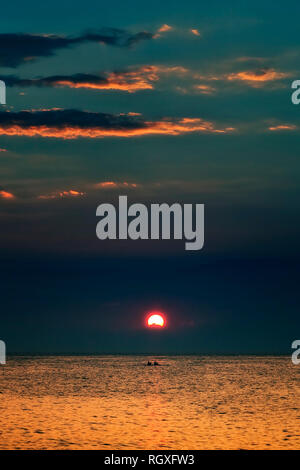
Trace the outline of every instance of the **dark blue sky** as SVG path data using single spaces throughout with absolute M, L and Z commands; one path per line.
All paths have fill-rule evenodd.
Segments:
M 95 1 L 81 2 L 55 1 L 48 4 L 18 1 L 1 6 L 0 77 L 7 84 L 7 105 L 0 108 L 0 142 L 1 292 L 0 335 L 10 351 L 141 352 L 150 350 L 168 352 L 289 352 L 290 344 L 298 335 L 300 322 L 297 316 L 299 269 L 299 151 L 300 107 L 291 104 L 291 82 L 300 78 L 298 25 L 299 7 L 295 2 L 287 6 L 269 1 L 189 2 L 122 2 L 118 0 L 110 3 Z M 95 237 L 96 206 L 102 202 L 116 203 L 119 194 L 127 194 L 131 202 L 181 202 L 204 203 L 206 207 L 205 249 L 198 253 L 185 253 L 182 242 L 101 242 Z M 157 338 L 140 329 L 145 313 L 158 307 L 168 314 L 170 328 Z

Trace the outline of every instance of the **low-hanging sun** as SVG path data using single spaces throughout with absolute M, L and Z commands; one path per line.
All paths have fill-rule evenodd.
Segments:
M 162 313 L 160 312 L 152 312 L 148 315 L 147 320 L 147 326 L 150 327 L 154 327 L 163 328 L 165 325 L 165 319 Z

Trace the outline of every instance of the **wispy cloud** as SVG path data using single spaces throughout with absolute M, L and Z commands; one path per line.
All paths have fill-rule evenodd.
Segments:
M 171 74 L 176 75 L 181 75 L 188 72 L 186 68 L 178 66 L 144 65 L 139 67 L 132 67 L 126 70 L 111 72 L 104 72 L 101 74 L 91 74 L 79 73 L 71 75 L 55 75 L 41 78 L 25 79 L 14 75 L 2 76 L 7 86 L 12 87 L 16 86 L 21 87 L 66 87 L 78 89 L 83 88 L 95 90 L 112 90 L 125 91 L 131 93 L 141 90 L 154 89 L 154 83 L 160 80 L 161 76 L 166 76 Z
M 13 199 L 15 198 L 14 194 L 11 193 L 3 190 L 0 190 L 0 197 L 4 199 Z
M 40 195 L 39 194 L 38 199 L 43 199 L 47 200 L 52 199 L 56 199 L 70 197 L 78 197 L 83 196 L 86 194 L 83 192 L 71 189 L 69 190 L 67 190 L 55 191 L 51 193 L 47 194 Z
M 47 110 L 12 112 L 0 112 L 0 135 L 13 136 L 38 137 L 67 139 L 86 138 L 123 137 L 130 137 L 152 135 L 178 135 L 197 132 L 206 133 L 222 134 L 232 132 L 235 128 L 218 126 L 214 123 L 200 118 L 166 118 L 156 121 L 148 121 L 139 116 L 125 115 L 126 114 L 117 115 L 89 112 L 77 110 L 55 110 Z
M 194 88 L 196 90 L 200 93 L 202 94 L 209 95 L 213 94 L 216 92 L 216 88 L 210 85 L 206 84 L 197 84 L 199 85 L 195 85 Z
M 164 24 L 158 28 L 154 36 L 154 39 L 158 39 L 159 38 L 166 33 L 167 33 L 174 30 L 175 29 L 171 26 L 167 24 Z
M 231 83 L 239 84 L 243 86 L 255 88 L 270 88 L 270 84 L 272 84 L 272 88 L 281 86 L 281 81 L 293 75 L 289 72 L 283 72 L 274 68 L 268 68 L 262 67 L 237 71 L 231 72 L 211 73 L 207 74 L 195 73 L 193 79 L 201 81 L 200 85 L 213 82 L 215 87 L 217 86 L 222 89 Z
M 198 29 L 194 28 L 193 28 L 189 30 L 191 31 L 190 32 L 194 35 L 200 37 L 201 35 L 201 34 Z
M 271 131 L 293 131 L 298 129 L 298 127 L 296 125 L 292 124 L 279 124 L 277 125 L 270 126 L 267 128 Z
M 235 73 L 227 74 L 226 79 L 230 81 L 235 80 L 239 81 L 246 82 L 251 86 L 259 87 L 263 85 L 264 83 L 269 82 L 281 80 L 290 76 L 288 73 L 277 71 L 275 69 L 272 68 L 268 69 L 248 70 Z
M 169 32 L 169 31 L 173 30 L 173 27 L 167 24 L 163 24 L 157 31 L 159 33 Z
M 157 29 L 157 31 L 154 37 L 154 38 L 158 38 L 165 33 L 170 33 L 168 32 L 176 33 L 176 36 L 186 36 L 191 34 L 198 37 L 202 37 L 202 33 L 196 28 L 195 27 L 187 29 L 187 28 L 179 26 L 172 26 L 168 24 L 165 23 Z
M 263 178 L 225 178 L 224 179 L 212 178 L 186 180 L 182 179 L 167 179 L 139 181 L 105 180 L 96 182 L 86 181 L 78 181 L 76 189 L 56 189 L 41 193 L 41 181 L 36 181 L 32 182 L 29 193 L 24 187 L 19 186 L 19 192 L 18 197 L 10 193 L 3 191 L 4 195 L 0 193 L 0 197 L 4 199 L 16 199 L 18 201 L 44 201 L 75 200 L 90 199 L 97 198 L 101 192 L 108 194 L 123 191 L 129 194 L 134 191 L 140 196 L 145 195 L 150 198 L 159 194 L 178 194 L 178 190 L 181 194 L 189 195 L 202 194 L 212 194 L 221 193 L 223 197 L 226 194 L 234 194 L 239 198 L 241 194 L 241 188 L 254 192 L 267 186 L 277 187 L 278 182 L 273 183 L 269 180 L 267 181 Z
M 57 51 L 85 43 L 90 42 L 94 42 L 117 47 L 129 47 L 142 41 L 151 39 L 155 36 L 151 33 L 146 31 L 141 31 L 137 33 L 131 33 L 125 30 L 112 28 L 105 28 L 95 31 L 90 31 L 75 37 L 60 35 L 46 34 L 9 33 L 5 34 L 0 34 L 0 65 L 13 68 L 41 57 L 49 57 L 54 55 Z
M 270 90 L 282 87 L 286 78 L 292 76 L 291 72 L 286 72 L 270 67 L 256 67 L 260 59 L 240 58 L 228 63 L 215 65 L 217 71 L 203 73 L 178 65 L 150 65 L 132 66 L 124 70 L 95 73 L 79 73 L 67 75 L 53 75 L 35 78 L 23 78 L 16 75 L 3 75 L 2 78 L 8 87 L 47 87 L 56 88 L 67 87 L 73 89 L 87 89 L 97 91 L 118 91 L 132 93 L 144 90 L 164 89 L 187 93 L 198 93 L 211 96 L 221 90 L 225 92 L 238 92 L 245 88 L 264 88 Z M 248 66 L 252 63 L 255 67 L 251 68 L 241 68 L 240 63 Z M 232 70 L 221 71 L 225 68 Z
M 136 183 L 124 182 L 106 181 L 102 181 L 104 182 L 100 182 L 93 184 L 93 188 L 98 189 L 118 189 L 122 188 L 129 189 L 135 189 L 140 185 Z

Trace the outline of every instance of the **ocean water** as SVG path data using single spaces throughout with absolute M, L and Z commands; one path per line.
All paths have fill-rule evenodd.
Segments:
M 164 450 L 223 449 L 300 449 L 300 366 L 293 365 L 290 357 L 256 357 L 158 356 L 154 357 L 136 356 L 51 356 L 47 357 L 11 357 L 5 366 L 0 366 L 0 449 L 160 449 Z M 145 367 L 148 359 L 156 359 L 162 365 L 157 367 Z

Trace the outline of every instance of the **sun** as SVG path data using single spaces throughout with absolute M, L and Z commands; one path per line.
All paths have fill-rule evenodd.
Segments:
M 159 312 L 152 312 L 148 315 L 147 320 L 147 326 L 150 327 L 156 327 L 163 328 L 165 325 L 165 319 L 163 315 Z

